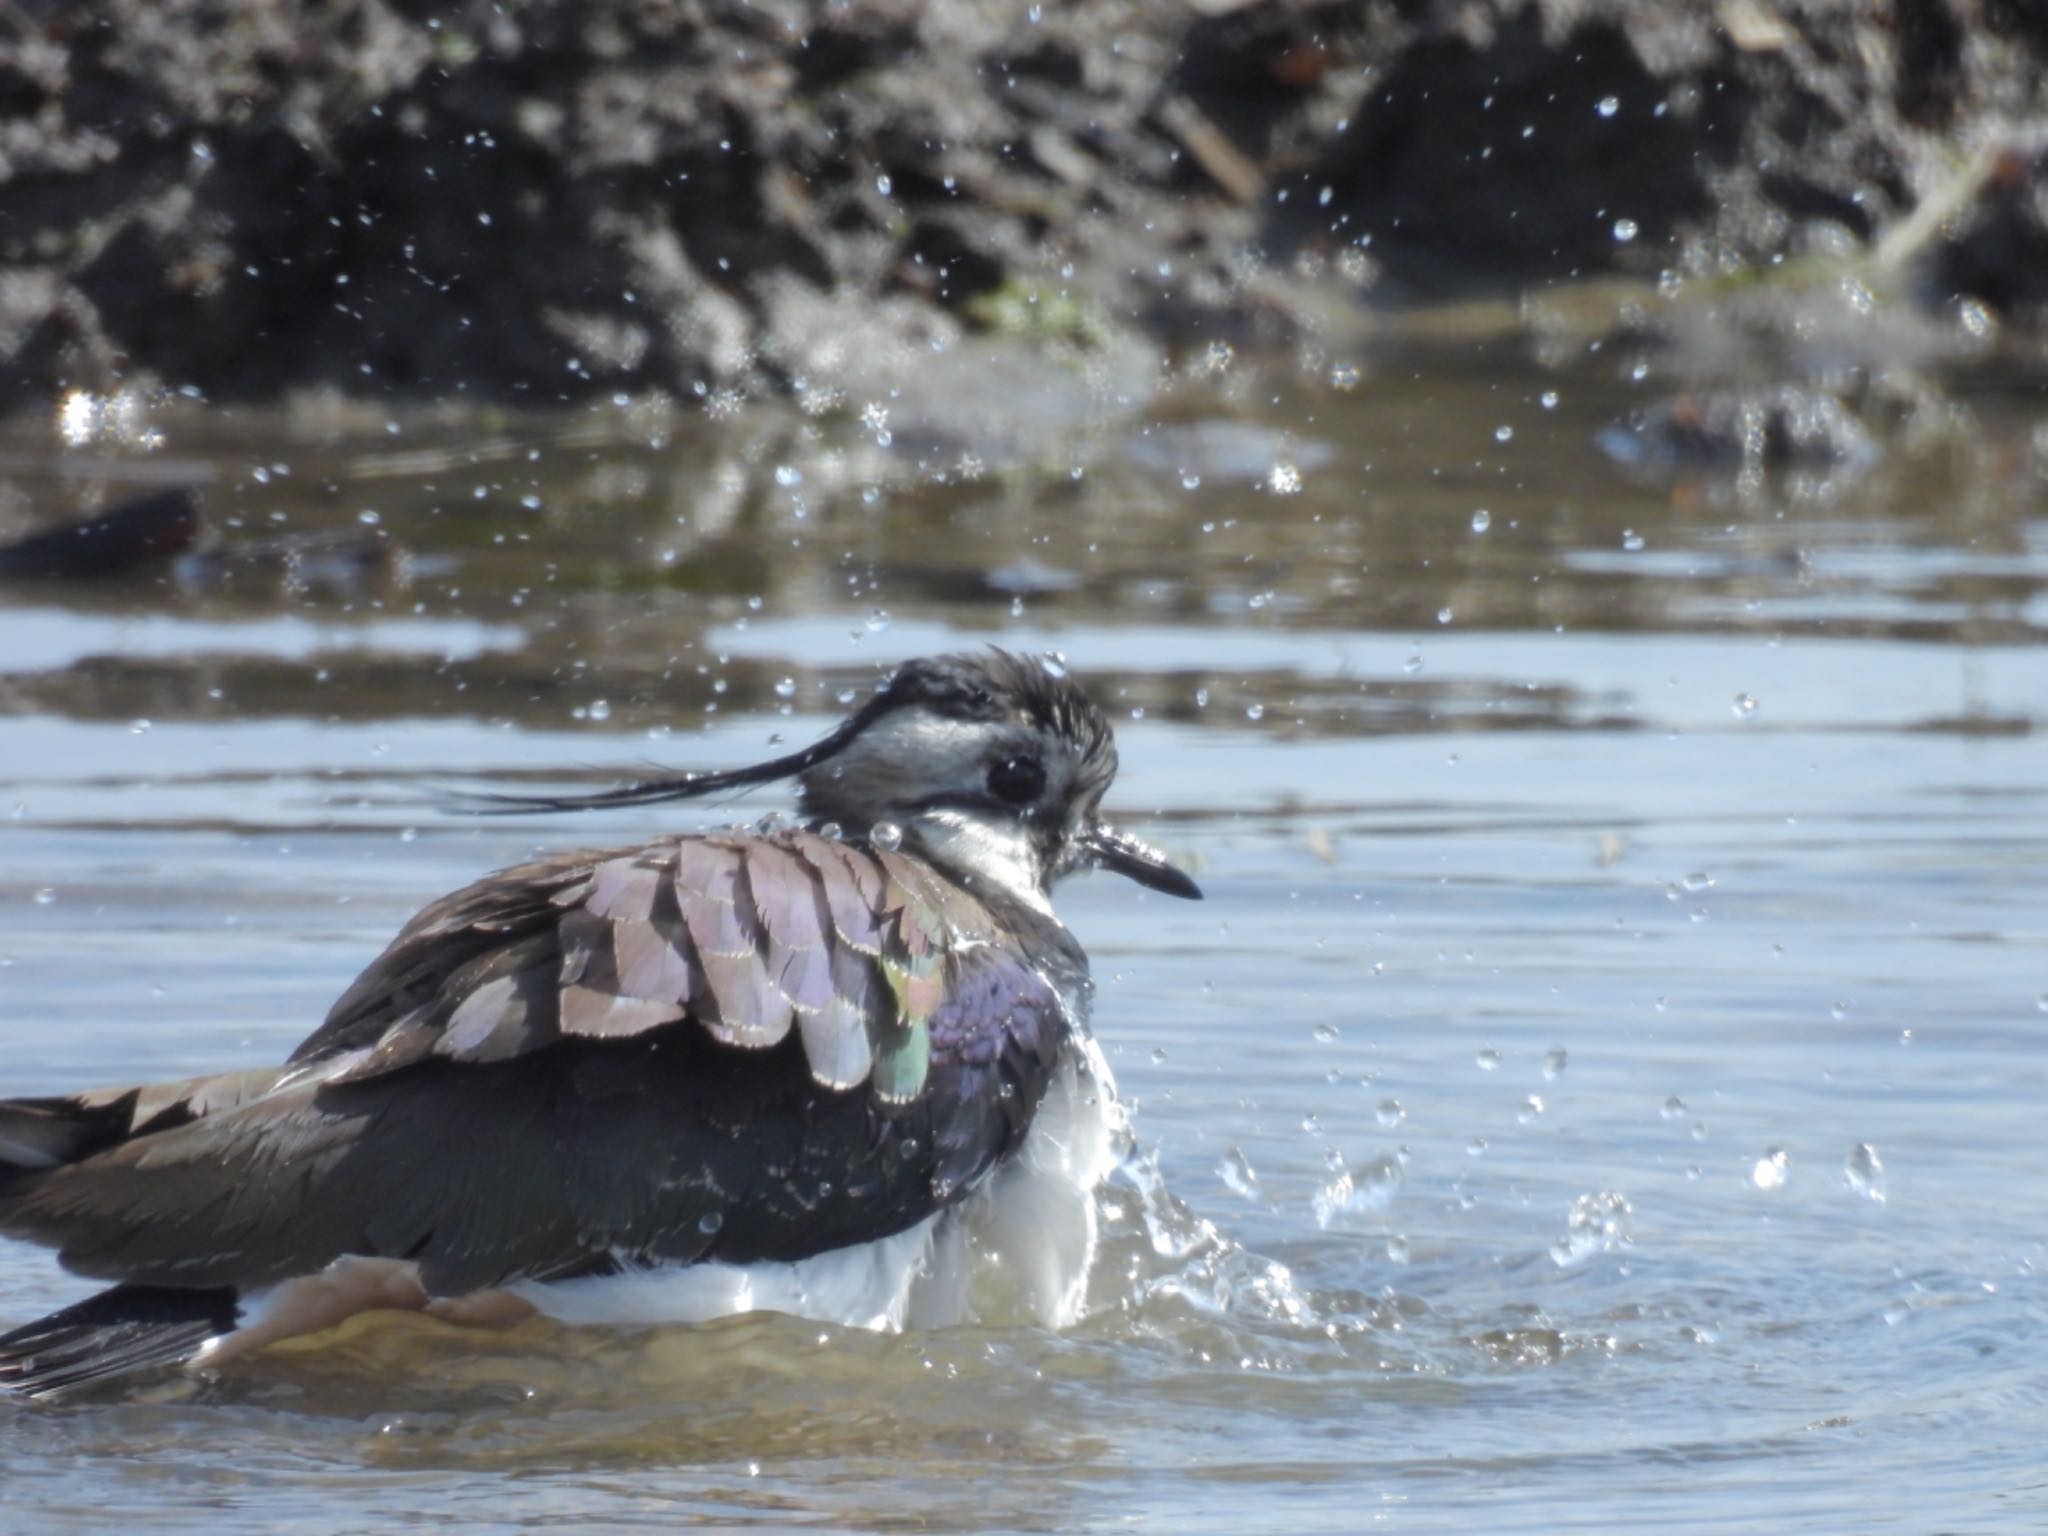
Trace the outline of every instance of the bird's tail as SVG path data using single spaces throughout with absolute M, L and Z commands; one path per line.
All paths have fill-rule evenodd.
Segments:
M 229 1287 L 195 1289 L 124 1283 L 0 1336 L 0 1387 L 36 1397 L 52 1396 L 109 1379 L 189 1361 L 211 1340 L 234 1330 L 238 1314 L 237 1293 Z
M 134 1139 L 234 1107 L 273 1089 L 284 1071 L 275 1069 L 41 1099 L 0 1099 L 0 1233 L 62 1247 L 72 1239 L 76 1214 L 66 1207 L 46 1213 L 35 1202 L 43 1180 Z M 186 1362 L 210 1340 L 235 1328 L 238 1296 L 232 1287 L 189 1287 L 124 1283 L 0 1336 L 0 1390 L 44 1397 L 123 1375 Z

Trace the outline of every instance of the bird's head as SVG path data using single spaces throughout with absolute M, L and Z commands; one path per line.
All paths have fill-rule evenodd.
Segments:
M 1199 899 L 1200 889 L 1164 855 L 1101 820 L 1100 804 L 1116 773 L 1117 753 L 1109 721 L 1076 682 L 1048 662 L 994 650 L 914 659 L 897 667 L 875 695 L 828 736 L 796 753 L 751 767 L 652 781 L 586 797 L 495 797 L 507 808 L 577 809 L 700 797 L 717 791 L 795 777 L 804 814 L 816 825 L 834 825 L 846 836 L 902 845 L 971 887 L 994 887 L 1043 910 L 1053 881 L 1082 868 L 1107 868 L 1167 894 Z

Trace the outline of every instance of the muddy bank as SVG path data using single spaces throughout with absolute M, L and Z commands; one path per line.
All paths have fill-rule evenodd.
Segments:
M 1891 4 L 1477 0 L 1447 6 L 1400 3 L 760 4 L 643 0 L 528 5 L 106 0 L 87 8 L 31 2 L 0 39 L 0 412 L 45 412 L 63 388 L 189 387 L 214 400 L 267 400 L 296 391 L 545 404 L 619 391 L 794 396 L 813 410 L 858 404 L 972 337 L 1015 355 L 1112 360 L 1110 389 L 1140 387 L 1162 356 L 1287 349 L 1389 306 L 1623 273 L 1673 282 L 1738 280 L 1793 258 L 1864 263 L 1908 303 L 2030 323 L 2048 295 L 2048 198 L 2040 120 L 2048 20 L 2018 0 L 1896 0 Z

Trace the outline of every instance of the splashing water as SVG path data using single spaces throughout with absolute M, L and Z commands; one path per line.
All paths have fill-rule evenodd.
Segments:
M 1626 1223 L 1633 1213 L 1632 1205 L 1623 1194 L 1612 1190 L 1578 1196 L 1569 1212 L 1564 1237 L 1550 1247 L 1550 1256 L 1559 1267 L 1575 1266 L 1593 1256 L 1629 1244 Z

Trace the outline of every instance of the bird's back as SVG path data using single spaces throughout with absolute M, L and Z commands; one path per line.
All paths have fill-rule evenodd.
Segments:
M 0 1231 L 59 1247 L 69 1268 L 133 1285 L 246 1289 L 276 1285 L 353 1254 L 413 1263 L 429 1296 L 647 1263 L 788 1261 L 903 1230 L 964 1197 L 1021 1144 L 1066 1039 L 1086 1009 L 1086 958 L 1058 924 L 1028 912 L 995 913 L 958 885 L 902 852 L 789 830 L 682 837 L 623 852 L 555 858 L 495 874 L 424 909 L 366 970 L 284 1068 L 71 1098 L 0 1103 Z

